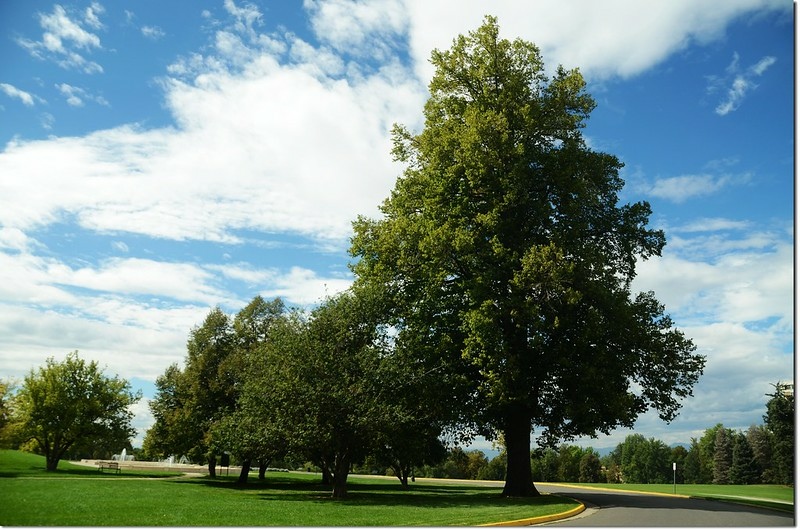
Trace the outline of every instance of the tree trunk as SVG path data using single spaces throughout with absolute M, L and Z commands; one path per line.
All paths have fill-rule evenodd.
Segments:
M 268 460 L 263 460 L 259 462 L 259 468 L 258 479 L 263 481 L 265 478 L 265 474 L 269 465 L 270 461 Z
M 322 484 L 325 485 L 330 485 L 332 482 L 331 472 L 326 464 L 321 466 L 322 474 Z
M 237 482 L 239 484 L 246 484 L 247 482 L 251 466 L 251 459 L 247 459 L 242 462 L 241 469 Z
M 532 481 L 530 450 L 531 423 L 529 414 L 525 412 L 524 407 L 519 405 L 513 408 L 506 418 L 506 427 L 504 431 L 507 455 L 506 481 L 503 491 L 503 496 L 510 497 L 523 497 L 538 496 L 539 494 Z
M 336 499 L 343 499 L 347 497 L 347 481 L 350 465 L 349 459 L 344 455 L 339 455 L 337 454 L 335 458 L 335 464 L 333 472 L 333 490 L 332 497 Z
M 46 458 L 46 471 L 51 472 L 56 471 L 60 459 L 59 459 L 57 455 L 49 454 Z
M 216 478 L 216 456 L 215 454 L 211 454 L 208 458 L 208 466 L 209 474 L 211 478 Z

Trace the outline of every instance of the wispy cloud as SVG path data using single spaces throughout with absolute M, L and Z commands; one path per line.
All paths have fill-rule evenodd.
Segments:
M 734 159 L 725 160 L 713 160 L 704 165 L 701 171 L 682 175 L 656 178 L 652 181 L 648 180 L 640 170 L 630 176 L 630 184 L 637 192 L 647 196 L 662 199 L 678 204 L 691 200 L 716 194 L 729 187 L 744 185 L 751 181 L 754 176 L 749 172 L 736 171 L 735 167 L 738 162 Z
M 752 225 L 749 221 L 737 220 L 722 218 L 700 218 L 681 226 L 673 228 L 673 231 L 686 233 L 703 232 L 711 232 L 737 230 L 743 230 L 748 228 Z
M 61 5 L 56 4 L 50 14 L 39 13 L 40 26 L 44 31 L 40 41 L 32 40 L 25 38 L 18 38 L 17 43 L 35 57 L 45 60 L 53 60 L 64 69 L 76 69 L 88 73 L 99 73 L 104 70 L 99 64 L 86 58 L 83 54 L 102 47 L 99 36 L 83 28 L 84 24 L 93 29 L 99 29 L 103 26 L 98 17 L 104 10 L 100 4 L 94 3 L 85 10 L 82 17 L 71 17 Z
M 35 105 L 34 96 L 28 92 L 22 90 L 10 84 L 4 83 L 0 83 L 0 90 L 8 96 L 12 98 L 18 99 L 25 105 L 31 107 Z
M 154 41 L 160 40 L 162 38 L 166 35 L 162 28 L 158 26 L 149 26 L 145 25 L 140 28 L 143 36 Z
M 86 100 L 91 101 L 103 106 L 110 106 L 109 102 L 102 96 L 93 95 L 86 90 L 82 88 L 70 85 L 65 83 L 55 85 L 59 92 L 66 97 L 66 100 L 69 105 L 75 107 L 80 107 L 84 106 Z
M 740 58 L 738 53 L 734 53 L 733 59 L 726 69 L 724 76 L 708 76 L 709 85 L 707 89 L 709 93 L 715 93 L 721 90 L 725 92 L 723 98 L 715 108 L 716 115 L 724 116 L 738 109 L 748 94 L 757 88 L 756 79 L 762 76 L 777 60 L 774 56 L 764 56 L 759 61 L 743 70 L 740 65 Z

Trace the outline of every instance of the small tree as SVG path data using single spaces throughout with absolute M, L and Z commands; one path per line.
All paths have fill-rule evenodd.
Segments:
M 46 457 L 46 471 L 55 471 L 62 456 L 74 445 L 91 442 L 101 444 L 110 440 L 127 440 L 136 433 L 130 424 L 133 414 L 128 408 L 141 398 L 141 393 L 133 393 L 128 382 L 117 377 L 110 378 L 103 375 L 96 362 L 86 363 L 76 351 L 67 355 L 63 362 L 57 362 L 51 357 L 46 362 L 46 366 L 28 374 L 17 397 L 15 413 L 21 428 L 22 440 L 35 440 L 36 448 Z

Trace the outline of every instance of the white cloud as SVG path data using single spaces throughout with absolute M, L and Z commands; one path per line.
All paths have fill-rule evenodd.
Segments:
M 99 18 L 99 15 L 105 12 L 105 8 L 97 2 L 93 2 L 90 6 L 85 9 L 84 14 L 84 19 L 87 24 L 91 27 L 95 29 L 100 29 L 104 27 L 102 23 Z
M 115 241 L 110 245 L 116 250 L 124 253 L 128 253 L 130 249 L 129 248 L 127 244 L 121 241 Z
M 166 35 L 162 28 L 155 26 L 149 26 L 145 25 L 140 28 L 143 36 L 154 41 L 158 41 Z
M 304 7 L 309 13 L 313 30 L 319 41 L 329 45 L 339 53 L 362 57 L 372 57 L 383 60 L 391 56 L 394 43 L 400 41 L 408 26 L 408 15 L 401 0 L 304 0 Z
M 647 191 L 648 195 L 678 203 L 684 202 L 689 199 L 711 195 L 723 188 L 729 182 L 729 178 L 725 176 L 718 177 L 710 174 L 700 174 L 698 175 L 686 175 L 657 179 Z
M 66 100 L 69 105 L 75 107 L 80 107 L 84 106 L 84 100 L 92 101 L 103 106 L 110 106 L 109 102 L 104 97 L 92 95 L 86 90 L 82 88 L 70 85 L 66 83 L 61 83 L 55 85 L 59 92 L 66 97 Z
M 24 105 L 29 106 L 35 106 L 34 98 L 31 94 L 16 87 L 10 84 L 4 83 L 0 83 L 0 90 L 8 96 L 12 98 L 16 98 L 20 100 Z
M 722 218 L 699 218 L 689 223 L 679 227 L 675 227 L 671 230 L 675 232 L 710 232 L 732 230 L 744 230 L 751 226 L 752 222 Z
M 721 37 L 730 22 L 748 13 L 759 11 L 783 10 L 791 13 L 791 3 L 780 0 L 743 0 L 735 2 L 698 2 L 691 0 L 679 0 L 643 3 L 635 0 L 608 0 L 601 2 L 542 0 L 522 4 L 517 0 L 498 0 L 488 4 L 479 0 L 466 0 L 458 3 L 458 16 L 453 16 L 453 5 L 446 2 L 434 2 L 427 0 L 405 0 L 410 24 L 410 44 L 420 77 L 427 82 L 434 71 L 428 61 L 432 48 L 447 49 L 455 36 L 477 28 L 486 14 L 498 16 L 503 36 L 513 38 L 518 36 L 539 46 L 549 68 L 561 63 L 568 68 L 579 67 L 589 79 L 598 80 L 617 76 L 625 78 L 638 74 L 658 64 L 674 53 L 684 49 L 691 43 L 705 44 Z
M 717 115 L 724 116 L 738 109 L 749 92 L 753 91 L 758 86 L 754 80 L 763 75 L 769 67 L 775 63 L 777 59 L 772 56 L 765 56 L 742 72 L 739 63 L 739 54 L 735 52 L 733 58 L 726 70 L 726 75 L 722 77 L 714 76 L 708 76 L 709 83 L 708 92 L 713 93 L 721 89 L 725 90 L 725 96 L 715 109 Z
M 587 438 L 579 440 L 583 444 L 598 447 L 613 447 L 633 432 L 645 433 L 668 443 L 688 443 L 692 437 L 700 437 L 704 430 L 722 421 L 728 428 L 745 429 L 752 424 L 761 424 L 772 382 L 793 380 L 792 346 L 793 326 L 793 244 L 783 233 L 747 232 L 750 223 L 725 220 L 711 220 L 723 233 L 714 235 L 718 242 L 710 247 L 707 232 L 683 230 L 693 237 L 677 244 L 671 236 L 662 256 L 639 263 L 632 288 L 635 292 L 653 290 L 677 325 L 697 346 L 697 352 L 706 356 L 706 366 L 692 398 L 685 400 L 679 417 L 670 424 L 663 423 L 653 410 L 641 416 L 632 431 L 621 429 L 595 440 Z M 710 220 L 698 219 L 685 226 L 700 226 Z
M 178 127 L 145 131 L 128 125 L 79 137 L 10 143 L 0 157 L 0 172 L 15 172 L 20 178 L 0 183 L 0 191 L 10 207 L 0 210 L 0 223 L 21 228 L 51 223 L 64 215 L 75 215 L 82 227 L 100 231 L 131 232 L 172 239 L 196 239 L 235 242 L 237 229 L 298 233 L 323 241 L 337 240 L 343 246 L 350 232 L 350 223 L 358 213 L 374 214 L 400 170 L 389 159 L 391 123 L 417 121 L 425 96 L 422 87 L 392 67 L 358 79 L 330 81 L 296 63 L 281 65 L 269 54 L 245 45 L 240 60 L 246 70 L 230 72 L 224 65 L 229 56 L 208 66 L 213 58 L 197 58 L 193 80 L 164 79 L 167 101 Z M 33 198 L 28 190 L 38 189 Z
M 743 238 L 709 237 L 695 237 L 689 240 L 670 239 L 662 257 L 639 263 L 634 288 L 638 290 L 654 290 L 658 298 L 664 302 L 669 311 L 685 320 L 709 322 L 720 321 L 749 325 L 775 318 L 784 327 L 791 326 L 793 312 L 792 307 L 793 277 L 792 245 L 777 234 L 764 234 L 755 232 Z
M 24 48 L 33 56 L 42 59 L 53 60 L 63 68 L 81 70 L 86 73 L 98 73 L 104 71 L 98 63 L 87 59 L 80 53 L 76 49 L 84 53 L 101 48 L 100 38 L 95 34 L 83 28 L 80 20 L 71 17 L 61 5 L 55 4 L 51 14 L 39 13 L 40 26 L 44 31 L 40 41 L 35 41 L 25 38 L 17 39 L 18 44 Z M 103 11 L 102 6 L 94 2 L 84 13 L 84 22 L 95 30 L 102 26 L 97 15 Z

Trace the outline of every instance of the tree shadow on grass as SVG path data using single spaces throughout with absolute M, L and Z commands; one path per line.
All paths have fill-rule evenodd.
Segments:
M 254 492 L 258 498 L 267 501 L 328 503 L 339 503 L 366 506 L 403 506 L 427 508 L 484 508 L 502 506 L 538 506 L 564 503 L 565 499 L 555 496 L 544 496 L 528 498 L 509 498 L 501 496 L 501 488 L 467 485 L 432 485 L 416 484 L 404 489 L 399 483 L 373 484 L 353 483 L 348 485 L 348 496 L 344 499 L 335 499 L 331 498 L 332 486 L 324 485 L 317 481 L 300 481 L 290 478 L 282 480 L 270 478 L 262 482 L 249 481 L 245 484 L 239 484 L 234 480 L 206 478 L 200 479 L 191 479 L 194 483 L 213 488 L 238 489 Z

